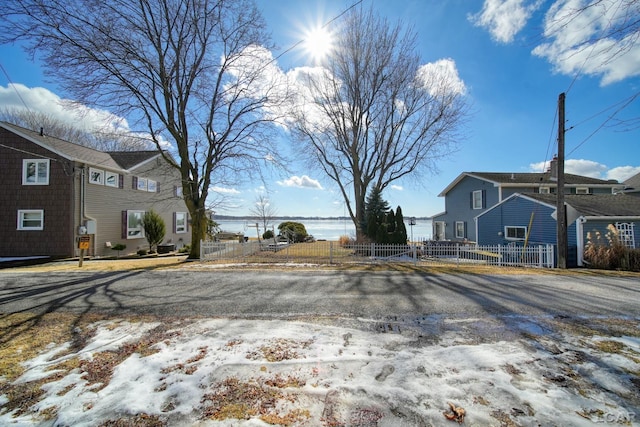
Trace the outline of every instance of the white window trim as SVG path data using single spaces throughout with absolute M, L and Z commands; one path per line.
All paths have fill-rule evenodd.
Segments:
M 89 183 L 97 185 L 103 185 L 104 183 L 104 179 L 105 173 L 103 170 L 90 167 L 89 170 Z
M 477 190 L 473 191 L 473 209 L 476 210 L 482 209 L 483 204 L 482 201 L 482 190 Z M 476 205 L 476 195 L 478 194 L 480 195 L 479 202 L 479 206 Z
M 157 192 L 157 181 L 149 179 L 147 179 L 147 191 L 152 192 Z
M 44 210 L 29 209 L 31 210 L 18 210 L 17 221 L 17 230 L 24 231 L 40 231 L 44 229 Z M 25 219 L 25 215 L 30 214 L 34 214 L 36 213 L 40 215 L 39 221 L 41 225 L 32 227 L 32 226 L 24 226 Z
M 112 172 L 108 171 L 105 171 L 105 175 L 104 184 L 106 186 L 118 188 L 119 186 L 119 174 L 117 173 Z M 112 182 L 109 181 L 111 180 Z
M 23 185 L 49 185 L 50 175 L 50 159 L 23 159 L 23 163 L 22 182 Z M 38 181 L 38 164 L 46 164 L 46 179 L 42 182 Z M 28 181 L 28 175 L 27 175 L 29 163 L 35 163 L 35 182 Z
M 574 194 L 590 194 L 589 189 L 589 187 L 576 187 L 576 193 Z
M 550 194 L 551 192 L 551 191 L 550 187 L 546 186 L 541 186 L 539 189 L 539 193 L 542 194 Z
M 463 221 L 455 221 L 455 237 L 458 238 L 465 238 L 465 222 Z M 462 235 L 459 235 L 458 230 L 459 232 L 458 225 L 461 224 L 462 224 Z
M 127 216 L 126 220 L 127 234 L 126 239 L 141 239 L 145 237 L 144 229 L 142 225 L 142 217 L 145 213 L 145 211 L 137 210 L 127 210 Z M 130 227 L 130 217 L 136 214 L 141 214 L 140 223 L 137 227 Z
M 505 226 L 504 229 L 504 235 L 506 240 L 515 241 L 524 241 L 526 237 L 527 233 L 527 227 L 525 226 Z M 523 236 L 522 238 L 516 237 L 509 237 L 508 230 L 510 229 L 521 229 L 524 231 Z
M 146 178 L 144 178 L 138 177 L 137 182 L 137 190 L 143 191 L 147 191 L 147 185 L 148 183 Z
M 185 233 L 187 232 L 187 213 L 185 212 L 176 212 L 175 221 L 176 221 L 175 226 L 176 234 Z M 183 225 L 179 227 L 178 222 L 180 217 L 182 217 Z

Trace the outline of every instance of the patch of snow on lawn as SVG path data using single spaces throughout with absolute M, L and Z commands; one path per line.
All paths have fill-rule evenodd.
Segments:
M 630 414 L 634 409 L 616 394 L 628 395 L 630 382 L 611 375 L 621 368 L 638 370 L 638 365 L 616 355 L 590 353 L 588 359 L 576 361 L 577 342 L 564 342 L 562 352 L 550 351 L 542 344 L 520 339 L 473 343 L 450 334 L 427 342 L 416 334 L 380 333 L 368 326 L 358 327 L 297 321 L 224 319 L 194 321 L 153 346 L 155 353 L 147 355 L 132 354 L 118 365 L 105 388 L 90 387 L 79 368 L 45 385 L 46 394 L 29 413 L 14 417 L 15 413 L 0 413 L 0 425 L 52 425 L 40 420 L 34 412 L 55 406 L 55 425 L 94 426 L 103 422 L 142 413 L 158 417 L 169 425 L 203 425 L 244 426 L 269 425 L 259 417 L 297 418 L 300 425 L 352 425 L 387 426 L 444 425 L 448 423 L 443 415 L 450 402 L 466 410 L 465 426 L 507 425 L 554 425 L 591 426 L 609 414 Z M 79 352 L 81 358 L 140 339 L 157 323 L 98 323 L 95 336 Z M 260 401 L 246 400 L 246 405 L 258 404 L 260 410 L 246 419 L 224 418 L 218 420 L 202 419 L 205 413 L 232 413 L 241 407 L 224 401 L 224 391 L 232 395 L 231 378 L 251 392 L 273 392 L 270 398 Z M 46 368 L 57 362 L 55 353 L 69 346 L 60 346 L 28 362 L 24 381 L 52 374 Z M 527 331 L 547 330 L 534 326 L 535 319 L 519 319 Z M 631 348 L 638 349 L 638 339 L 624 337 L 616 339 Z M 588 385 L 580 375 L 593 379 L 594 385 Z

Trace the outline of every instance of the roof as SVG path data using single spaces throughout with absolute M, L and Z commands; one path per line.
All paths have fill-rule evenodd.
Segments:
M 625 216 L 640 217 L 640 197 L 620 193 L 618 194 L 597 194 L 575 195 L 565 195 L 565 203 L 571 206 L 583 216 L 588 217 L 604 217 L 608 216 L 617 217 Z M 520 195 L 548 204 L 556 205 L 557 195 L 547 194 L 537 194 L 532 194 Z
M 624 181 L 624 183 L 629 191 L 640 191 L 640 172 Z
M 468 176 L 486 181 L 491 183 L 495 186 L 519 186 L 544 185 L 553 186 L 557 185 L 557 181 L 551 179 L 551 173 L 521 173 L 499 172 L 463 172 L 437 196 L 443 197 L 463 179 Z M 564 174 L 565 186 L 578 186 L 583 185 L 612 187 L 610 186 L 623 185 L 615 180 L 603 180 L 579 175 L 569 174 Z
M 156 150 L 152 150 L 150 151 L 127 151 L 109 152 L 112 158 L 124 169 L 129 169 L 153 158 L 161 154 Z
M 69 160 L 75 161 L 114 170 L 126 170 L 131 168 L 157 156 L 159 152 L 155 150 L 151 151 L 105 152 L 67 141 L 5 122 L 0 122 L 1 127 Z

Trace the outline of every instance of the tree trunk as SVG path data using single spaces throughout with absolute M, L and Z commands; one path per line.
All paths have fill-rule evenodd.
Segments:
M 194 209 L 190 209 L 191 221 L 191 232 L 192 236 L 191 241 L 191 246 L 188 258 L 192 260 L 200 259 L 200 242 L 205 239 L 208 227 L 208 220 L 204 206 Z

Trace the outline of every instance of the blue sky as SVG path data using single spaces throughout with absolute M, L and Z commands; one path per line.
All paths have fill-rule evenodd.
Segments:
M 464 139 L 459 142 L 457 151 L 438 164 L 439 171 L 417 182 L 411 179 L 396 183 L 383 194 L 392 207 L 400 205 L 405 216 L 431 216 L 444 210 L 444 199 L 436 196 L 463 171 L 540 172 L 556 151 L 558 95 L 566 91 L 566 136 L 567 172 L 607 179 L 623 180 L 640 171 L 640 100 L 636 99 L 613 117 L 621 103 L 640 91 L 640 45 L 634 43 L 627 52 L 607 62 L 597 55 L 600 47 L 587 44 L 582 51 L 567 52 L 573 43 L 603 34 L 596 15 L 574 20 L 560 33 L 544 35 L 545 26 L 551 22 L 549 10 L 562 12 L 562 7 L 580 0 L 541 1 L 511 0 L 504 1 L 436 0 L 362 0 L 363 7 L 371 7 L 393 22 L 400 20 L 417 33 L 419 54 L 425 64 L 450 58 L 465 87 L 471 114 L 463 129 Z M 247 214 L 260 194 L 266 196 L 280 215 L 303 216 L 340 216 L 345 214 L 344 204 L 332 183 L 314 171 L 295 170 L 288 176 L 275 177 L 264 188 L 262 182 L 236 187 L 215 187 L 227 200 L 219 214 Z M 272 52 L 283 72 L 314 64 L 301 42 L 309 29 L 327 22 L 350 6 L 355 0 L 257 0 L 278 48 Z M 40 64 L 32 61 L 16 46 L 0 46 L 0 106 L 22 106 L 10 83 L 18 84 L 22 99 L 32 108 L 65 117 L 58 102 L 66 97 L 54 82 L 45 82 Z M 108 117 L 108 112 L 89 110 L 88 119 L 99 121 Z M 621 1 L 604 1 L 611 13 Z M 284 132 L 279 141 L 285 147 L 292 142 Z M 612 126 L 621 120 L 634 118 L 636 122 Z M 610 15 L 601 22 L 613 22 Z

